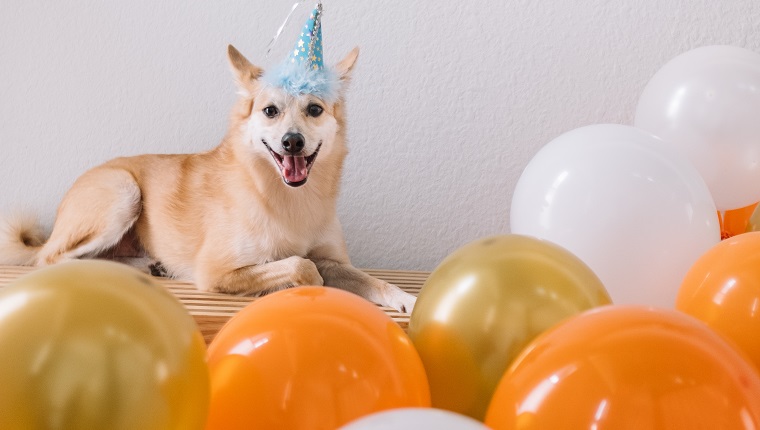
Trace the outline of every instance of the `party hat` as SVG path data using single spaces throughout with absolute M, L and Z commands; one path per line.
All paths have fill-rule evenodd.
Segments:
M 324 67 L 322 36 L 322 5 L 320 1 L 307 20 L 294 47 L 290 52 L 285 62 L 264 76 L 264 80 L 271 85 L 278 86 L 295 96 L 306 94 L 312 94 L 328 101 L 333 101 L 337 96 L 339 85 L 339 80 L 333 71 Z
M 322 6 L 320 2 L 315 8 L 303 28 L 293 50 L 290 54 L 289 59 L 290 63 L 296 63 L 301 64 L 312 70 L 319 70 L 324 69 L 322 46 L 322 37 L 321 24 Z

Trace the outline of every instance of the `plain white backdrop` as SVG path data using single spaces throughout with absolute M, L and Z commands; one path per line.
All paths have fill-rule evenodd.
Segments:
M 509 232 L 509 210 L 513 189 L 524 167 L 542 146 L 565 131 L 595 123 L 632 123 L 637 101 L 649 78 L 672 57 L 700 45 L 729 44 L 760 52 L 760 3 L 756 0 L 577 0 L 561 2 L 482 0 L 436 2 L 324 0 L 323 32 L 327 61 L 333 64 L 357 44 L 362 50 L 348 99 L 350 149 L 339 207 L 352 261 L 359 267 L 431 270 L 450 252 L 475 238 Z M 254 63 L 270 67 L 281 60 L 303 22 L 298 12 L 268 59 L 265 48 L 292 5 L 294 0 L 239 0 L 220 2 L 181 0 L 110 2 L 97 1 L 3 0 L 0 4 L 0 214 L 20 207 L 38 211 L 44 224 L 51 226 L 58 202 L 76 177 L 88 168 L 116 156 L 149 153 L 197 152 L 216 146 L 225 133 L 228 113 L 236 92 L 226 61 L 226 45 L 231 42 Z

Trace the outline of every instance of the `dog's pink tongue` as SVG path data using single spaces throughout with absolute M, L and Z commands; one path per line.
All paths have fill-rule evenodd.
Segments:
M 300 182 L 306 179 L 308 175 L 308 170 L 305 157 L 303 156 L 295 156 L 287 155 L 283 157 L 283 175 L 287 181 L 293 183 Z

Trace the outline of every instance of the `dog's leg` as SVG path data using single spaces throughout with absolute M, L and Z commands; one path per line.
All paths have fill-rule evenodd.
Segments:
M 314 260 L 315 264 L 324 280 L 324 285 L 343 289 L 354 293 L 383 306 L 388 306 L 400 311 L 411 313 L 417 297 L 403 291 L 398 287 L 373 277 L 347 263 L 342 263 L 330 260 Z
M 252 265 L 230 270 L 217 267 L 212 267 L 208 264 L 201 263 L 196 274 L 196 284 L 199 289 L 209 291 L 252 296 L 259 296 L 287 288 L 302 285 L 323 285 L 323 280 L 314 263 L 301 257 L 294 256 L 285 259 L 258 265 Z
M 37 265 L 53 264 L 63 260 L 87 257 L 96 257 L 101 253 L 116 245 L 132 226 L 141 213 L 141 191 L 132 174 L 122 169 L 105 166 L 101 166 L 87 172 L 78 179 L 66 195 L 59 208 L 53 230 L 49 239 L 39 252 L 37 259 Z
M 416 301 L 416 297 L 387 282 L 374 278 L 353 266 L 350 261 L 339 221 L 336 217 L 323 233 L 323 242 L 311 250 L 307 256 L 315 263 L 324 281 L 324 285 L 340 288 L 354 293 L 366 299 L 382 306 L 387 306 L 403 312 L 411 313 Z

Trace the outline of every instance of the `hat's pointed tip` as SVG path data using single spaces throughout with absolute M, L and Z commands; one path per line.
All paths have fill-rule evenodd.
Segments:
M 287 62 L 292 63 L 304 64 L 306 69 L 320 70 L 324 68 L 323 58 L 322 39 L 321 24 L 322 6 L 320 1 L 310 15 L 293 49 L 290 53 Z

